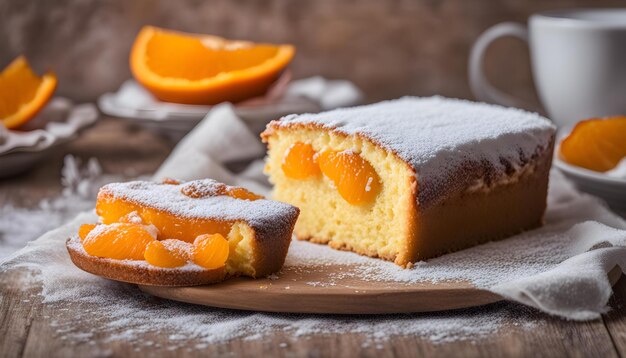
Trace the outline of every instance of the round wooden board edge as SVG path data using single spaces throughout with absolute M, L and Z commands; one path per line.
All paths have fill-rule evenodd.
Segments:
M 248 288 L 229 288 L 204 286 L 188 287 L 172 287 L 138 286 L 142 291 L 151 295 L 171 300 L 220 308 L 277 313 L 338 314 L 394 314 L 442 311 L 474 307 L 493 303 L 503 300 L 502 296 L 486 290 L 465 287 L 456 289 L 452 288 L 426 290 L 391 290 L 386 292 L 379 290 L 356 290 L 350 294 L 333 292 L 319 287 L 318 292 L 302 294 L 293 291 L 283 290 L 268 290 Z

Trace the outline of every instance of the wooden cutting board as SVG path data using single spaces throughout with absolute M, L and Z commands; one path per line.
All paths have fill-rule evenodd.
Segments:
M 502 297 L 491 292 L 479 289 L 466 282 L 416 283 L 409 284 L 394 282 L 368 281 L 341 274 L 354 269 L 348 266 L 334 265 L 326 265 L 313 268 L 309 267 L 305 270 L 301 267 L 285 267 L 277 279 L 265 279 L 234 278 L 218 284 L 190 287 L 174 287 L 140 286 L 141 290 L 155 296 L 178 301 L 215 307 L 270 312 L 342 314 L 378 314 L 439 311 L 477 306 L 500 301 Z
M 341 274 L 355 269 L 349 266 L 333 265 L 304 269 L 300 267 L 285 267 L 278 278 L 272 279 L 267 278 L 263 279 L 235 278 L 213 285 L 189 287 L 173 287 L 139 286 L 141 290 L 152 295 L 172 300 L 215 307 L 266 312 L 334 314 L 383 314 L 439 311 L 479 306 L 503 300 L 501 296 L 485 290 L 479 289 L 466 282 L 416 283 L 407 284 L 395 282 L 370 281 L 358 279 Z M 608 275 L 611 283 L 615 284 L 621 275 L 621 270 L 617 265 Z

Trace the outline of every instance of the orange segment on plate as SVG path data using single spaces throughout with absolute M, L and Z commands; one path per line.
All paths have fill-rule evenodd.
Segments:
M 215 36 L 185 33 L 147 26 L 140 31 L 131 50 L 130 65 L 134 77 L 160 100 L 171 102 L 191 104 L 215 104 L 226 101 L 235 102 L 264 94 L 293 58 L 296 49 L 290 45 L 276 45 L 228 40 Z
M 115 223 L 110 225 L 100 225 L 95 229 L 91 230 L 82 242 L 84 249 L 89 255 L 106 258 L 116 259 L 143 260 L 146 248 L 151 242 L 157 239 L 142 225 L 123 223 Z
M 322 173 L 332 181 L 337 188 L 340 195 L 349 203 L 355 205 L 360 205 L 370 203 L 376 198 L 381 186 L 379 177 L 372 165 L 358 154 L 348 150 L 337 152 L 339 151 L 326 150 L 318 155 L 318 162 Z
M 34 117 L 45 105 L 49 100 L 54 92 L 57 83 L 56 74 L 49 72 L 40 77 L 33 71 L 25 57 L 20 56 L 8 65 L 0 74 L 0 120 L 5 127 L 12 129 L 20 126 Z
M 229 254 L 229 243 L 221 234 L 214 234 L 210 235 L 206 234 L 198 236 L 194 242 L 193 255 L 193 261 L 198 265 L 208 269 L 214 269 L 222 267 L 225 265 Z
M 90 232 L 98 225 L 94 224 L 84 224 L 79 227 L 78 235 L 81 240 L 81 241 L 85 239 Z
M 184 266 L 190 258 L 190 254 L 192 249 L 192 245 L 188 243 L 179 240 L 169 239 L 168 240 L 158 241 L 153 241 L 148 244 L 144 253 L 144 257 L 147 262 L 157 267 L 172 268 Z
M 590 119 L 579 122 L 572 131 L 560 144 L 560 157 L 565 161 L 571 164 L 588 169 L 601 172 L 607 171 L 614 168 L 626 155 L 626 116 L 616 116 L 601 119 L 599 118 Z
M 316 157 L 317 157 L 316 153 L 311 144 L 308 143 L 296 142 L 287 150 L 283 159 L 281 168 L 286 176 L 293 179 L 305 179 L 317 176 L 321 173 Z

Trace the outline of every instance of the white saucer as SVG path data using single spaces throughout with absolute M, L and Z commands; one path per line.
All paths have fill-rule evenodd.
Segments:
M 51 153 L 53 149 L 74 139 L 84 129 L 95 123 L 98 117 L 98 112 L 95 106 L 91 104 L 74 105 L 71 101 L 65 98 L 55 97 L 45 106 L 41 113 L 22 127 L 20 131 L 8 131 L 4 134 L 8 136 L 0 143 L 0 179 L 18 174 L 30 168 Z
M 288 71 L 278 79 L 265 96 L 251 99 L 234 105 L 235 113 L 255 132 L 260 132 L 268 122 L 288 114 L 312 112 L 339 107 L 356 105 L 362 101 L 363 95 L 352 83 L 342 80 L 327 80 L 320 77 L 315 77 L 292 81 Z M 176 141 L 181 138 L 203 119 L 213 106 L 191 105 L 162 102 L 157 99 L 134 80 L 125 81 L 116 93 L 105 93 L 98 100 L 98 106 L 104 114 L 124 119 L 129 123 L 145 127 Z
M 589 170 L 568 164 L 555 156 L 554 161 L 554 165 L 581 190 L 604 199 L 611 208 L 620 212 L 626 213 L 626 179 L 617 178 L 608 176 L 602 173 Z

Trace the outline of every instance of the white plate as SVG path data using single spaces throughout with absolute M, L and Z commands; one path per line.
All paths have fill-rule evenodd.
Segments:
M 180 139 L 201 121 L 213 106 L 203 105 L 193 105 L 170 103 L 159 101 L 134 80 L 127 80 L 116 93 L 105 93 L 98 100 L 98 106 L 104 114 L 124 119 L 130 123 L 145 127 L 176 141 Z M 269 91 L 266 96 L 245 101 L 235 105 L 235 112 L 254 130 L 264 128 L 265 124 L 269 121 L 291 113 L 316 112 L 321 109 L 319 104 L 308 98 L 301 96 L 290 96 L 285 94 L 289 86 L 290 74 L 286 73 L 278 79 Z
M 19 131 L 8 131 L 8 137 L 0 146 L 0 178 L 16 175 L 32 167 L 48 155 L 57 147 L 74 139 L 84 129 L 95 123 L 98 117 L 98 112 L 94 104 L 86 104 L 74 105 L 68 98 L 54 97 L 37 117 L 30 121 Z
M 626 179 L 615 178 L 606 175 L 602 173 L 589 170 L 568 164 L 560 159 L 555 154 L 554 165 L 581 190 L 588 193 L 599 197 L 605 200 L 611 208 L 617 211 L 626 213 Z
M 276 119 L 288 114 L 311 112 L 355 105 L 361 103 L 363 96 L 360 90 L 351 83 L 344 80 L 327 80 L 320 77 L 315 77 L 291 81 L 288 70 L 272 86 L 265 96 L 251 99 L 234 105 L 235 113 L 246 122 L 252 131 L 260 132 L 270 120 Z M 125 119 L 128 123 L 143 126 L 175 140 L 179 139 L 192 129 L 211 110 L 212 106 L 178 104 L 159 101 L 134 80 L 127 80 L 116 93 L 107 93 L 101 96 L 98 101 L 98 106 L 104 114 Z

